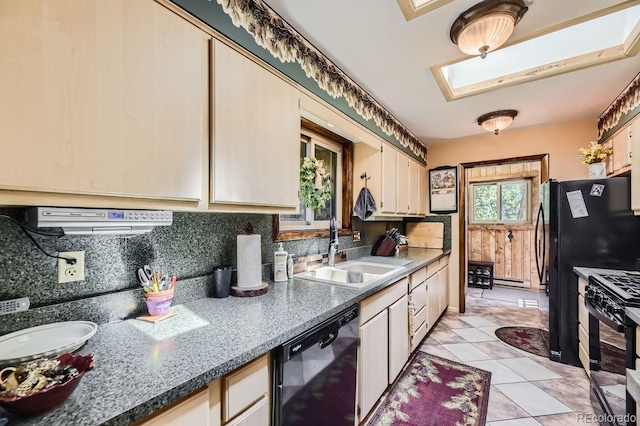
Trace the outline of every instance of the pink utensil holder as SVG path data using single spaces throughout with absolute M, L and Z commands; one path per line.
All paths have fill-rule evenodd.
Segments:
M 159 316 L 167 314 L 169 310 L 174 293 L 174 289 L 159 292 L 145 293 L 144 296 L 148 311 L 151 316 Z

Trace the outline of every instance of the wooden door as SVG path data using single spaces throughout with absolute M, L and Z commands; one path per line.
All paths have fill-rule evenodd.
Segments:
M 381 212 L 394 214 L 398 211 L 397 194 L 398 178 L 397 151 L 389 146 L 384 146 L 382 152 L 382 189 Z
M 82 194 L 198 202 L 202 197 L 203 175 L 208 142 L 209 58 L 210 36 L 153 0 L 40 0 L 24 1 L 0 0 L 0 7 L 0 76 L 0 140 L 3 156 L 10 159 L 0 169 L 0 188 L 5 189 L 51 193 Z
M 216 40 L 214 48 L 214 136 L 212 154 L 212 201 L 216 203 L 280 207 L 297 209 L 299 205 L 298 192 L 299 188 L 300 118 L 297 89 L 241 54 Z
M 358 372 L 359 406 L 360 404 L 360 422 L 364 419 L 384 392 L 388 384 L 388 370 L 389 364 L 388 349 L 388 309 L 384 310 L 367 322 L 360 326 L 360 344 L 358 358 L 359 367 Z
M 408 295 L 405 295 L 389 307 L 389 355 L 388 378 L 388 383 L 392 384 L 402 369 L 409 357 L 409 337 L 408 304 Z
M 438 277 L 434 273 L 427 281 L 427 315 L 428 327 L 431 328 L 433 327 L 440 314 L 439 309 L 439 303 L 440 298 L 439 293 L 440 289 L 438 283 Z

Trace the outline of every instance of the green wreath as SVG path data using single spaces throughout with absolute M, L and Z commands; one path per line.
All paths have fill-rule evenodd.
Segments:
M 324 161 L 311 157 L 304 157 L 300 170 L 300 198 L 307 207 L 319 212 L 326 207 L 326 203 L 331 199 L 331 191 L 330 184 L 331 180 L 329 172 L 325 168 Z

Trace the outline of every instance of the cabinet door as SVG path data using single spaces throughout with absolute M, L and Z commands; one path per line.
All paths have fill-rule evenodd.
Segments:
M 631 163 L 631 204 L 635 214 L 640 214 L 640 116 L 635 118 L 629 127 L 629 134 L 631 149 L 630 147 Z
M 426 215 L 428 211 L 428 197 L 429 193 L 428 170 L 425 166 L 421 166 L 420 179 L 420 184 L 419 188 L 420 192 L 420 196 L 419 215 L 422 216 Z
M 388 343 L 388 310 L 385 309 L 366 323 L 360 326 L 360 344 L 358 358 L 359 367 L 358 372 L 359 406 L 360 404 L 360 421 L 363 420 L 376 403 L 385 390 L 388 384 L 388 351 L 386 350 Z
M 630 143 L 629 134 L 632 130 L 630 128 L 626 128 L 613 137 L 612 141 L 613 155 L 613 168 L 615 172 L 631 164 L 630 151 Z
M 0 104 L 0 144 L 6 160 L 0 170 L 0 189 L 184 201 L 197 203 L 202 197 L 203 176 L 208 140 L 209 48 L 210 36 L 153 0 L 56 0 L 8 1 L 0 2 L 0 53 L 0 92 L 3 100 Z
M 212 167 L 211 198 L 214 203 L 282 207 L 295 209 L 299 207 L 298 191 L 299 187 L 300 117 L 298 102 L 298 91 L 286 82 L 221 42 L 216 41 L 214 48 L 214 136 L 212 154 Z
M 168 426 L 197 425 L 207 426 L 210 424 L 209 415 L 209 391 L 206 387 L 175 404 L 170 406 L 147 419 L 142 421 L 138 426 Z
M 421 182 L 422 166 L 413 160 L 409 160 L 409 207 L 408 212 L 412 215 L 416 215 L 419 213 L 421 205 L 421 191 L 422 193 Z
M 440 275 L 439 280 L 441 289 L 439 301 L 439 309 L 440 313 L 445 311 L 449 303 L 449 296 L 448 273 L 449 268 L 446 265 L 439 273 Z
M 438 278 L 436 273 L 427 280 L 427 317 L 428 327 L 432 328 L 439 316 L 439 306 L 440 302 L 439 293 Z
M 397 213 L 404 215 L 409 214 L 410 192 L 411 181 L 410 178 L 410 164 L 408 158 L 401 154 L 397 154 L 397 195 Z
M 389 307 L 389 350 L 388 383 L 392 384 L 404 366 L 409 356 L 409 333 L 408 329 L 409 325 L 408 316 L 408 295 L 405 295 Z
M 396 213 L 398 209 L 397 198 L 398 167 L 397 162 L 398 155 L 396 150 L 388 146 L 384 146 L 382 152 L 382 189 L 381 212 L 384 213 Z

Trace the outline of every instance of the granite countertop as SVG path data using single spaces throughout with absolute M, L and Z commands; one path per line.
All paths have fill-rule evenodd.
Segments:
M 95 369 L 84 376 L 75 391 L 62 406 L 39 417 L 18 419 L 10 424 L 123 425 L 138 420 L 202 387 L 206 384 L 270 350 L 387 286 L 404 276 L 451 252 L 434 249 L 410 248 L 395 257 L 401 259 L 411 260 L 397 276 L 382 284 L 362 289 L 353 289 L 296 279 L 278 283 L 270 283 L 268 294 L 253 298 L 228 297 L 223 299 L 205 298 L 172 307 L 177 315 L 164 321 L 154 324 L 133 319 L 100 325 L 97 333 L 77 353 L 94 355 Z

